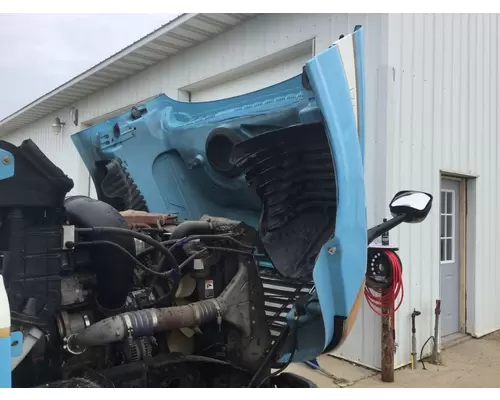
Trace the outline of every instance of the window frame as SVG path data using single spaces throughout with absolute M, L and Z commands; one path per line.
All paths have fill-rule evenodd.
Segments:
M 456 239 L 455 231 L 456 205 L 456 191 L 451 189 L 441 189 L 440 208 L 440 264 L 451 264 L 455 263 L 455 259 Z M 451 259 L 446 259 L 447 255 L 448 245 L 447 241 L 451 241 Z M 451 217 L 451 236 L 447 229 L 447 217 Z M 451 193 L 451 210 L 447 209 L 448 200 L 447 196 Z M 442 258 L 441 247 L 444 240 L 444 251 L 445 259 Z M 441 208 L 443 203 L 442 198 L 446 192 L 446 196 L 444 204 L 445 208 L 444 210 Z M 442 222 L 444 216 L 444 232 L 445 236 L 442 236 Z

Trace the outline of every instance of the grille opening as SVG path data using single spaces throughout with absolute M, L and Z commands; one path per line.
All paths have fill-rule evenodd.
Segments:
M 294 303 L 299 297 L 309 293 L 313 287 L 313 282 L 309 281 L 305 281 L 283 277 L 277 272 L 272 269 L 266 268 L 261 268 L 261 278 L 264 289 L 265 303 L 265 311 L 268 324 L 273 340 L 277 338 L 285 327 L 287 323 L 286 318 Z

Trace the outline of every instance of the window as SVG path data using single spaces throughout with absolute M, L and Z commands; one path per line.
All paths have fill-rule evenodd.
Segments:
M 440 216 L 441 231 L 440 236 L 440 259 L 442 263 L 452 263 L 454 260 L 454 252 L 455 244 L 454 229 L 455 203 L 454 199 L 455 195 L 455 191 L 446 190 L 442 190 L 441 193 Z

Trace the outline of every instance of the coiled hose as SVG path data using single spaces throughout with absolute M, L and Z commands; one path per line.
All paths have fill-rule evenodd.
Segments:
M 400 259 L 394 251 L 390 250 L 384 250 L 380 253 L 387 259 L 385 261 L 386 267 L 390 268 L 390 273 L 392 276 L 389 285 L 380 284 L 367 277 L 364 294 L 370 308 L 379 316 L 387 316 L 399 309 L 403 301 L 404 295 L 404 290 L 402 274 L 402 265 Z M 382 311 L 392 304 L 394 310 Z

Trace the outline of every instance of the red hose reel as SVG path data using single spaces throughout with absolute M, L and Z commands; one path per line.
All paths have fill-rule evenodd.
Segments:
M 396 252 L 392 249 L 374 248 L 368 248 L 368 257 L 365 288 L 364 292 L 366 300 L 371 309 L 379 316 L 386 316 L 397 311 L 401 305 L 404 297 L 404 291 L 402 273 L 402 264 L 400 259 Z

